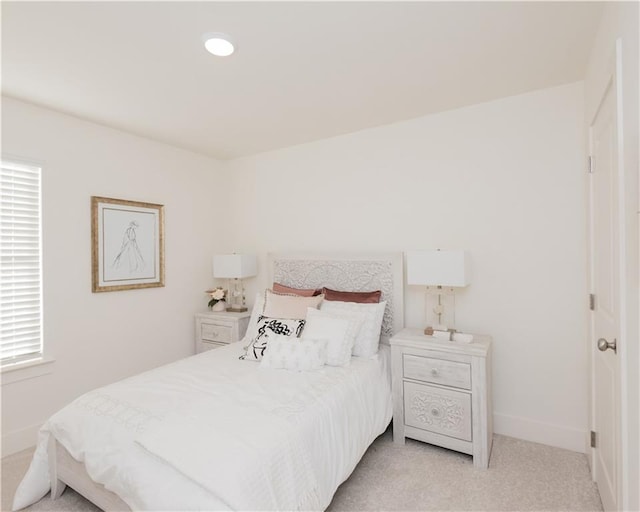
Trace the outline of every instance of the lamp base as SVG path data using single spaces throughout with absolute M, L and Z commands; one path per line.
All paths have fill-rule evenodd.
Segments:
M 453 293 L 453 288 L 431 287 L 427 287 L 426 300 L 427 325 L 431 326 L 436 330 L 442 330 L 446 331 L 450 327 L 455 325 L 455 296 Z
M 228 312 L 244 312 L 248 311 L 248 308 L 246 307 L 229 307 L 225 310 Z

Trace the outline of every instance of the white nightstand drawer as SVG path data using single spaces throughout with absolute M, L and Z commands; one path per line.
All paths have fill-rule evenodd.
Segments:
M 404 381 L 404 421 L 406 425 L 467 441 L 472 441 L 471 400 L 471 395 L 467 393 Z
M 232 327 L 215 323 L 203 323 L 201 325 L 201 336 L 202 340 L 224 343 L 230 343 L 232 339 Z
M 412 379 L 465 389 L 471 389 L 471 370 L 469 364 L 443 360 L 426 357 L 404 354 L 403 357 L 403 374 L 404 378 Z
M 198 353 L 231 343 L 237 342 L 244 337 L 251 313 L 247 312 L 206 312 L 197 314 L 195 318 L 195 348 Z

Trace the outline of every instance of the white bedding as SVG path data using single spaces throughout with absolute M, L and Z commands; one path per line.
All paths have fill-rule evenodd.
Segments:
M 327 508 L 337 488 L 351 473 L 371 442 L 384 431 L 391 418 L 392 410 L 388 347 L 381 346 L 380 352 L 372 359 L 352 358 L 351 365 L 343 368 L 326 366 L 315 372 L 296 372 L 260 368 L 257 362 L 238 360 L 244 343 L 240 342 L 194 356 L 99 389 L 84 395 L 54 415 L 41 429 L 34 459 L 15 496 L 14 509 L 22 508 L 40 499 L 49 489 L 47 445 L 51 432 L 74 458 L 84 463 L 91 478 L 116 494 L 134 510 L 194 510 Z

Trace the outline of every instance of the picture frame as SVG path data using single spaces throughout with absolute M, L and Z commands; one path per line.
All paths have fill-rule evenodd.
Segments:
M 91 201 L 92 233 L 91 240 L 92 270 L 92 293 L 158 287 L 164 287 L 165 262 L 164 255 L 164 206 L 159 204 L 92 196 Z

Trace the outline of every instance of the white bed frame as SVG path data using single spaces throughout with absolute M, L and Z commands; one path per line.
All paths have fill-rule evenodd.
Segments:
M 388 343 L 388 339 L 403 327 L 404 320 L 403 297 L 403 253 L 377 254 L 301 254 L 268 254 L 271 283 L 276 281 L 282 284 L 298 288 L 315 288 L 324 286 L 341 291 L 363 291 L 382 290 L 382 300 L 387 300 L 381 335 L 381 343 Z M 51 434 L 48 449 L 48 454 L 51 488 L 51 498 L 55 500 L 60 497 L 67 485 L 105 511 L 131 511 L 130 507 L 118 496 L 90 478 L 83 463 L 78 462 Z
M 83 463 L 76 461 L 62 445 L 56 441 L 55 437 L 51 434 L 48 449 L 48 454 L 51 489 L 51 498 L 54 500 L 60 497 L 67 485 L 100 508 L 105 511 L 129 511 L 132 509 L 114 493 L 109 491 L 101 484 L 94 482 L 89 476 Z

